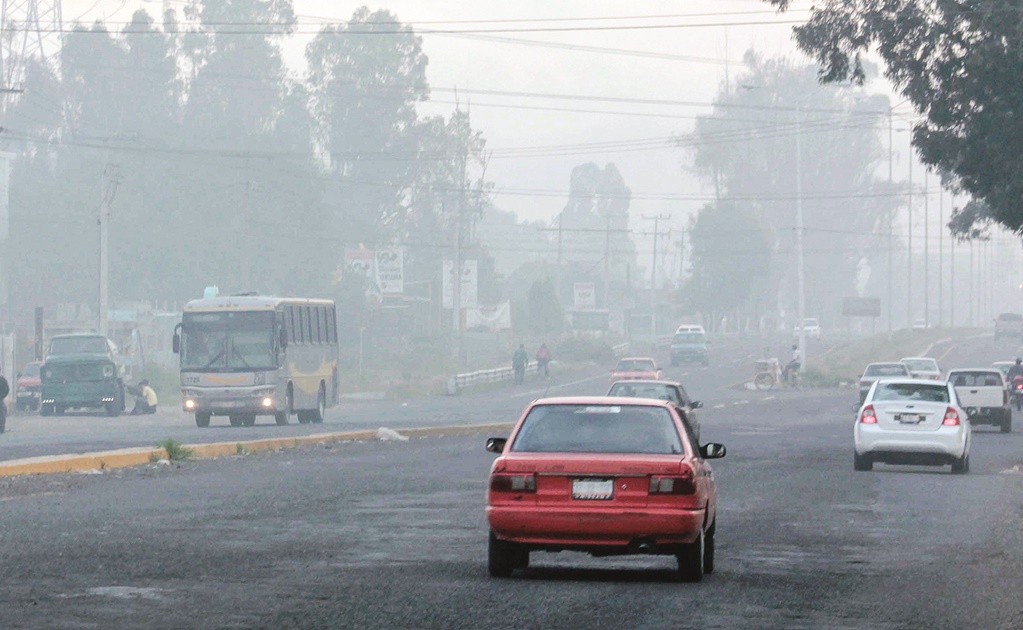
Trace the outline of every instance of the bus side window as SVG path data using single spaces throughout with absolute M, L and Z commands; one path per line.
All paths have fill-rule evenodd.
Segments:
M 312 324 L 311 311 L 311 307 L 307 306 L 301 307 L 304 315 L 303 320 L 305 331 L 304 338 L 306 343 L 311 343 L 313 339 Z
M 296 338 L 297 343 L 306 343 L 306 327 L 305 318 L 303 315 L 303 307 L 296 305 L 295 309 L 298 322 L 298 334 Z
M 321 342 L 320 313 L 320 309 L 317 307 L 310 307 L 312 342 L 318 344 Z
M 338 343 L 337 331 L 336 308 L 333 306 L 327 308 L 328 314 L 328 326 L 330 334 L 330 342 L 334 344 Z
M 286 333 L 289 343 L 293 343 L 297 341 L 297 337 L 296 332 L 294 316 L 294 306 L 287 306 L 285 310 L 285 323 Z

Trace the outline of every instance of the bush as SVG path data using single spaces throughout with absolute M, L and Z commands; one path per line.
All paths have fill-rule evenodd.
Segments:
M 157 448 L 162 448 L 167 454 L 167 459 L 172 461 L 188 459 L 193 453 L 192 449 L 187 448 L 179 442 L 171 438 L 167 438 L 156 445 Z

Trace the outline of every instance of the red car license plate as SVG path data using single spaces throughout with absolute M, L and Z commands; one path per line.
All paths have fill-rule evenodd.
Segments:
M 572 498 L 584 500 L 608 500 L 613 498 L 614 484 L 614 479 L 573 479 L 572 484 Z

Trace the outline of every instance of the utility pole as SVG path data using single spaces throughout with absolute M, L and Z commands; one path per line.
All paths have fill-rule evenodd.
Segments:
M 893 251 L 894 209 L 888 213 L 888 241 L 887 264 L 887 313 L 889 335 L 893 332 Z M 893 108 L 889 105 L 888 112 L 888 178 L 889 188 L 893 188 L 893 161 L 894 155 L 893 132 Z
M 906 273 L 907 283 L 907 328 L 911 328 L 913 321 L 913 310 L 912 306 L 913 284 L 912 272 L 913 264 L 912 258 L 913 252 L 913 197 L 914 193 L 913 186 L 913 154 L 912 145 L 910 144 L 909 160 L 908 164 L 909 172 L 908 182 L 909 186 L 907 213 L 908 237 L 907 274 Z
M 562 239 L 564 233 L 583 233 L 592 234 L 599 233 L 605 235 L 604 276 L 605 287 L 604 292 L 605 305 L 607 305 L 607 285 L 609 277 L 610 239 L 611 234 L 627 234 L 632 231 L 629 229 L 611 229 L 608 221 L 605 228 L 563 228 L 561 219 L 559 217 L 559 224 L 557 228 L 538 228 L 542 232 L 558 232 L 558 264 L 560 269 L 562 258 Z M 592 265 L 595 269 L 596 264 Z M 597 265 L 601 262 L 598 260 Z
M 955 291 L 956 263 L 955 258 L 956 244 L 956 240 L 953 236 L 950 240 L 950 276 L 949 280 L 950 284 L 949 288 L 950 302 L 950 327 L 955 328 L 955 304 L 956 306 Z M 955 212 L 955 198 L 953 193 L 951 198 L 953 215 Z
M 929 252 L 929 168 L 925 168 L 924 177 L 924 314 L 925 326 L 929 326 L 930 322 L 929 303 L 929 273 L 930 269 Z
M 970 308 L 969 315 L 970 327 L 975 326 L 976 322 L 975 314 L 974 291 L 975 284 L 974 271 L 974 242 L 972 238 L 969 241 L 970 250 L 969 255 L 969 300 Z
M 938 200 L 939 223 L 938 242 L 938 281 L 937 285 L 938 289 L 938 325 L 940 329 L 944 327 L 944 292 L 943 281 L 944 253 L 943 249 L 944 232 L 945 228 L 944 223 L 944 211 L 943 204 L 944 194 L 943 187 L 939 177 Z
M 802 366 L 805 366 L 808 358 L 806 344 L 806 332 L 803 323 L 805 319 L 805 288 L 804 265 L 804 222 L 802 196 L 802 159 L 801 136 L 802 129 L 801 114 L 801 108 L 796 106 L 796 132 L 795 136 L 796 148 L 796 213 L 795 240 L 797 257 L 798 327 L 798 345 Z
M 562 263 L 562 251 L 563 223 L 563 211 L 558 215 L 557 242 L 557 267 L 559 271 L 559 277 Z
M 659 226 L 659 222 L 663 220 L 670 221 L 672 215 L 665 215 L 661 214 L 650 217 L 644 216 L 643 220 L 652 220 L 654 224 L 653 236 L 654 240 L 653 245 L 653 253 L 651 271 L 650 300 L 650 310 L 651 334 L 655 341 L 657 336 L 656 317 L 656 274 Z
M 109 153 L 108 151 L 103 174 L 105 181 L 103 196 L 99 210 L 98 222 L 99 230 L 98 322 L 97 331 L 99 335 L 108 336 L 109 287 L 109 235 L 110 207 L 116 193 L 117 186 L 119 182 L 118 167 L 109 163 Z
M 678 288 L 681 289 L 684 280 L 685 266 L 685 240 L 686 232 L 685 228 L 682 228 L 681 233 L 681 237 L 679 243 L 680 252 L 678 276 Z
M 610 270 L 611 244 L 610 238 L 611 232 L 611 227 L 610 212 L 608 211 L 605 218 L 605 239 L 604 266 L 603 283 L 604 281 L 603 301 L 605 309 L 609 307 L 609 292 Z

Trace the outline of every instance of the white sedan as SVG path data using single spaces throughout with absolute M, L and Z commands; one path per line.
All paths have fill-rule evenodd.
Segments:
M 955 390 L 950 383 L 916 379 L 880 379 L 872 385 L 859 411 L 854 428 L 854 469 L 858 471 L 870 471 L 875 463 L 941 466 L 951 464 L 953 474 L 966 474 L 969 470 L 969 457 L 971 441 L 971 428 L 966 413 L 959 403 Z

